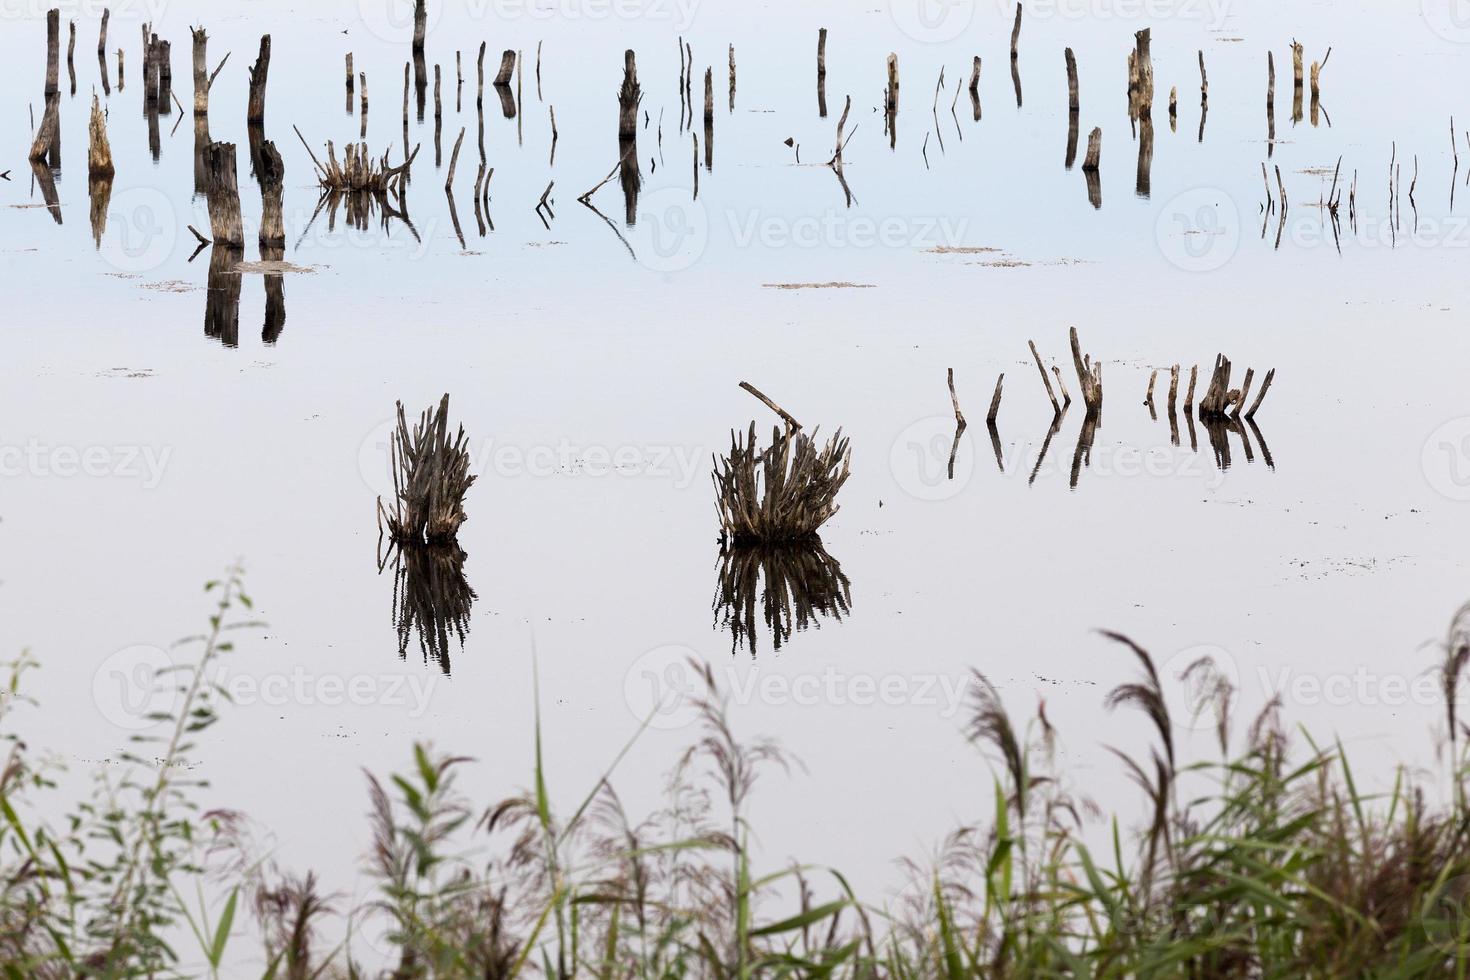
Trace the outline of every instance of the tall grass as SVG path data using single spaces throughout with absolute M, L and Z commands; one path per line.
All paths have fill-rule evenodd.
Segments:
M 236 571 L 210 587 L 214 605 L 191 666 L 161 677 L 176 708 L 159 719 L 165 735 L 138 743 L 119 770 L 56 825 L 34 817 L 40 797 L 56 791 L 51 773 L 17 733 L 29 657 L 14 663 L 0 718 L 8 749 L 0 781 L 0 960 L 6 977 L 240 975 L 247 961 L 264 977 L 573 977 L 612 978 L 894 977 L 1465 977 L 1470 970 L 1470 806 L 1465 795 L 1467 727 L 1454 708 L 1461 674 L 1470 656 L 1470 605 L 1455 615 L 1441 665 L 1451 771 L 1446 802 L 1434 805 L 1405 772 L 1384 795 L 1363 793 L 1340 745 L 1289 739 L 1276 702 L 1235 733 L 1232 686 L 1202 661 L 1186 670 L 1204 705 L 1170 705 L 1153 658 L 1129 639 L 1110 633 L 1136 674 L 1107 695 L 1110 709 L 1141 712 L 1153 728 L 1152 746 L 1141 757 L 1118 753 L 1119 770 L 1138 786 L 1142 810 L 1101 824 L 1109 848 L 1097 853 L 1084 842 L 1084 828 L 1100 820 L 1053 767 L 1057 732 L 1043 712 L 1019 725 L 993 685 L 976 674 L 965 733 L 991 760 L 996 803 L 989 820 L 955 829 L 930 860 L 905 862 L 914 883 L 895 900 L 860 900 L 838 870 L 803 866 L 758 869 L 751 854 L 753 788 L 789 760 L 775 742 L 740 737 L 711 671 L 700 666 L 699 738 L 673 762 L 660 809 L 640 820 L 630 816 L 612 786 L 613 771 L 640 735 L 637 731 L 570 811 L 560 811 L 542 755 L 539 713 L 529 788 L 490 805 L 474 803 L 457 788 L 467 760 L 415 744 L 404 772 L 368 780 L 373 900 L 353 908 L 323 891 L 313 873 L 289 874 L 256 857 L 243 816 L 200 806 L 208 787 L 188 776 L 195 737 L 218 720 L 219 692 L 207 680 L 250 604 Z M 1190 761 L 1179 756 L 1173 711 L 1211 711 L 1220 757 Z M 236 948 L 247 934 L 259 938 L 260 953 Z M 363 931 L 387 936 L 369 950 Z

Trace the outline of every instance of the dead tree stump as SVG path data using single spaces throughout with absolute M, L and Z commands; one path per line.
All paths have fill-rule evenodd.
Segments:
M 284 163 L 273 141 L 267 140 L 261 145 L 258 156 L 256 174 L 262 197 L 262 216 L 259 234 L 259 244 L 263 250 L 272 247 L 285 247 L 285 233 L 283 217 Z
M 249 70 L 249 91 L 247 111 L 247 123 L 262 125 L 265 117 L 266 93 L 271 51 L 271 36 L 267 34 L 262 36 L 257 60 Z
M 236 144 L 224 142 L 212 142 L 206 149 L 204 156 L 206 198 L 214 244 L 242 249 L 244 243 L 237 175 Z
M 642 91 L 637 79 L 635 52 L 628 48 L 625 52 L 625 67 L 623 81 L 618 93 L 619 113 L 619 125 L 618 134 L 620 142 L 636 139 L 638 107 L 641 101 Z
M 93 179 L 110 179 L 115 172 L 106 131 L 105 120 L 101 110 L 98 96 L 94 93 L 89 126 L 89 138 L 88 167 L 89 177 Z

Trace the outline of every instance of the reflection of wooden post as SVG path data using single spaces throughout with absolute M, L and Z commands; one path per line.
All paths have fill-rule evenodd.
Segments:
M 247 123 L 264 124 L 266 91 L 271 51 L 271 36 L 267 34 L 261 37 L 258 59 L 249 70 L 249 94 L 247 112 Z
M 108 24 L 110 19 L 110 8 L 104 8 L 101 21 L 97 51 L 101 80 L 104 94 L 110 95 L 111 89 L 106 56 L 106 48 Z
M 111 178 L 115 173 L 106 131 L 105 119 L 101 111 L 98 96 L 94 93 L 89 128 L 88 172 L 90 178 L 97 179 Z
M 213 240 L 216 245 L 243 247 L 244 242 L 238 188 L 235 143 L 212 142 L 205 151 L 206 196 Z

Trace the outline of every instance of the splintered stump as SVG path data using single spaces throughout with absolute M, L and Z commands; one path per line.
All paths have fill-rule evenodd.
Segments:
M 98 96 L 94 94 L 89 124 L 88 176 L 94 179 L 104 179 L 111 178 L 115 172 L 106 131 L 105 119 L 101 110 Z
M 249 88 L 247 112 L 247 123 L 263 124 L 265 116 L 266 92 L 271 52 L 271 35 L 262 36 L 257 60 L 249 69 Z
M 1086 357 L 1082 354 L 1077 329 L 1072 327 L 1069 334 L 1071 350 L 1083 400 L 1089 417 L 1101 411 L 1103 394 L 1102 383 L 1102 363 L 1095 359 Z
M 259 234 L 259 243 L 262 249 L 285 246 L 285 232 L 283 218 L 284 163 L 273 141 L 265 141 L 260 149 L 256 173 L 262 197 L 262 217 Z
M 385 529 L 394 542 L 401 545 L 444 544 L 455 541 L 458 529 L 468 519 L 463 507 L 465 495 L 477 478 L 469 472 L 471 459 L 462 425 L 450 438 L 448 426 L 449 396 L 446 392 L 437 408 L 424 411 L 414 429 L 409 430 L 401 401 L 397 403 L 397 427 L 390 439 L 390 462 L 394 485 L 392 508 L 388 508 L 378 499 L 379 533 Z
M 1218 353 L 1212 373 L 1204 395 L 1199 404 L 1200 419 L 1234 418 L 1239 419 L 1244 411 L 1246 419 L 1253 418 L 1259 408 L 1274 377 L 1274 369 L 1268 370 L 1255 400 L 1245 412 L 1245 405 L 1249 397 L 1255 371 L 1248 368 L 1240 389 L 1230 388 L 1232 368 L 1230 359 Z
M 206 147 L 203 160 L 205 181 L 205 191 L 213 242 L 217 245 L 242 248 L 244 243 L 237 175 L 235 143 L 213 142 Z
M 642 93 L 637 77 L 635 52 L 628 48 L 625 52 L 625 63 L 623 80 L 618 93 L 619 115 L 619 124 L 618 133 L 620 141 L 636 140 L 638 108 L 641 101 Z
M 757 447 L 756 423 L 752 421 L 745 435 L 732 431 L 730 453 L 718 459 L 712 477 L 723 536 L 736 545 L 814 540 L 821 526 L 839 510 L 835 497 L 849 476 L 850 444 L 839 431 L 819 448 L 815 432 L 809 435 L 790 415 L 747 383 L 741 385 L 779 415 L 786 424 L 784 430 L 774 427 L 771 444 L 763 450 Z
M 1082 168 L 1083 172 L 1094 173 L 1099 170 L 1100 162 L 1101 140 L 1102 136 L 1100 127 L 1096 127 L 1089 133 L 1087 149 Z

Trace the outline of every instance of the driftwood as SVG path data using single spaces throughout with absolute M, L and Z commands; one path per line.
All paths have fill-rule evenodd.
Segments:
M 819 117 L 826 118 L 827 114 L 826 95 L 826 45 L 828 33 L 828 29 L 824 27 L 819 29 L 817 52 L 817 88 Z
M 471 461 L 463 426 L 450 438 L 448 427 L 449 396 L 446 392 L 437 408 L 424 411 L 412 432 L 406 422 L 402 402 L 397 402 L 397 426 L 390 439 L 390 463 L 395 486 L 391 510 L 379 497 L 377 506 L 380 534 L 386 529 L 391 540 L 400 545 L 446 544 L 454 541 L 458 530 L 467 519 L 463 506 L 465 495 L 477 478 L 468 471 Z

